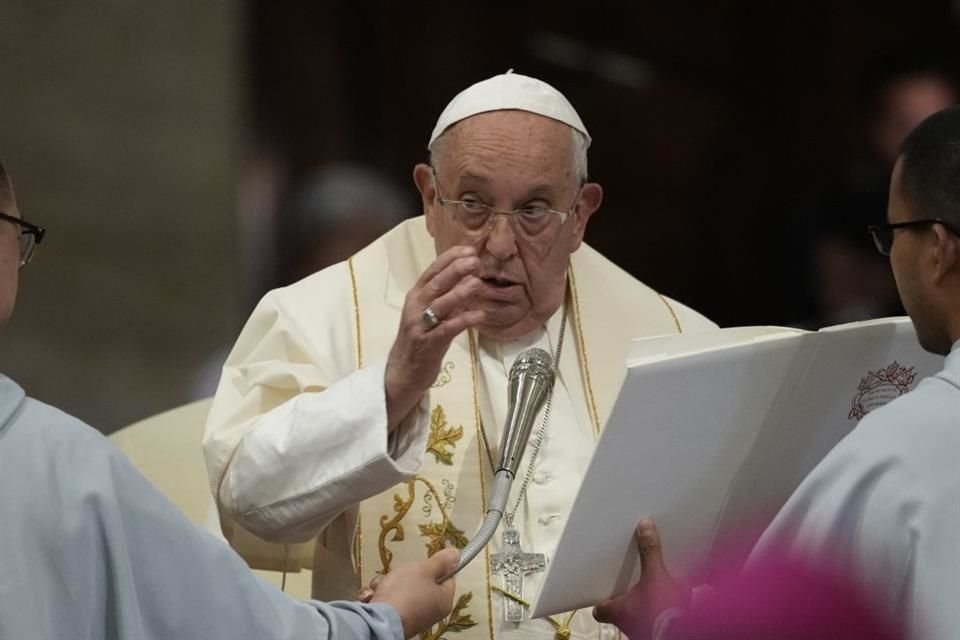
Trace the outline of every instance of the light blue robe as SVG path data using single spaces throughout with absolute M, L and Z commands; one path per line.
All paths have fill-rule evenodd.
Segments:
M 402 639 L 401 621 L 392 606 L 349 603 L 297 602 L 255 576 L 228 546 L 193 525 L 133 467 L 121 453 L 95 430 L 54 408 L 28 398 L 14 381 L 0 375 L 0 638 L 5 640 L 88 639 L 223 640 Z
M 930 639 L 960 638 L 960 342 L 956 343 L 941 372 L 920 382 L 916 389 L 868 415 L 824 459 L 801 484 L 762 537 L 755 554 L 768 549 L 788 549 L 801 552 L 816 561 L 835 562 L 841 571 L 861 581 L 877 598 L 885 613 L 902 620 L 912 637 Z

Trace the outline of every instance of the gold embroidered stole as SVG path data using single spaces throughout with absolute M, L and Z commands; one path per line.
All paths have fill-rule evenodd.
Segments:
M 416 477 L 406 483 L 364 502 L 361 506 L 359 555 L 363 580 L 368 580 L 377 572 L 389 571 L 394 563 L 421 560 L 448 545 L 463 547 L 479 526 L 486 509 L 486 490 L 489 481 L 488 462 L 478 433 L 468 344 L 463 345 L 468 336 L 462 335 L 445 357 L 441 373 L 430 392 L 430 427 L 425 460 Z M 459 632 L 457 638 L 492 637 L 488 631 L 492 612 L 488 580 L 489 558 L 486 550 L 457 575 L 457 594 L 453 614 L 433 629 L 427 637 L 436 638 L 451 632 Z M 468 630 L 484 631 L 480 634 L 464 633 Z
M 430 392 L 430 422 L 427 448 L 423 465 L 414 479 L 362 502 L 355 546 L 355 558 L 362 585 L 378 573 L 388 572 L 396 564 L 421 560 L 448 545 L 462 547 L 478 528 L 486 509 L 487 459 L 481 442 L 468 334 L 464 333 L 456 339 L 444 358 L 440 373 Z M 454 612 L 423 637 L 433 639 L 458 631 L 457 638 L 491 638 L 490 621 L 492 607 L 488 582 L 488 555 L 485 551 L 457 575 L 457 593 Z M 368 287 L 355 275 L 368 267 L 362 254 L 352 259 L 360 335 L 358 357 L 380 357 L 389 352 L 399 320 L 399 309 L 385 308 L 382 288 Z M 389 333 L 378 329 L 384 326 L 394 327 Z

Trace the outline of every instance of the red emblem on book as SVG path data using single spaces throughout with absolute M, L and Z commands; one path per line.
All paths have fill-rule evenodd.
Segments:
M 917 375 L 914 367 L 906 367 L 895 361 L 885 368 L 869 372 L 861 379 L 848 419 L 853 420 L 860 420 L 869 412 L 884 405 L 910 391 Z

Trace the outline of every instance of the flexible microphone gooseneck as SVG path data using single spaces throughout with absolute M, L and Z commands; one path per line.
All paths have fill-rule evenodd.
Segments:
M 508 408 L 497 465 L 494 471 L 494 477 L 486 514 L 483 522 L 475 535 L 461 551 L 460 559 L 455 569 L 444 580 L 456 574 L 468 564 L 488 542 L 495 532 L 506 508 L 512 483 L 515 478 L 537 415 L 548 397 L 554 383 L 553 363 L 550 354 L 540 348 L 530 348 L 520 354 L 510 370 L 508 386 Z

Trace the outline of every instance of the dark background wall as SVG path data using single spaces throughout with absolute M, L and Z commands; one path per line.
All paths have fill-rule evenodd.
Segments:
M 14 175 L 25 214 L 51 230 L 36 261 L 24 273 L 19 313 L 0 341 L 0 367 L 34 394 L 108 431 L 196 396 L 196 377 L 214 370 L 261 292 L 276 281 L 295 186 L 316 167 L 352 160 L 378 168 L 407 189 L 410 215 L 419 206 L 410 176 L 440 111 L 456 91 L 509 68 L 550 81 L 571 99 L 593 135 L 591 174 L 605 186 L 605 204 L 588 228 L 588 241 L 649 284 L 704 311 L 722 324 L 788 323 L 797 319 L 789 236 L 804 225 L 799 203 L 862 160 L 866 129 L 861 100 L 864 79 L 878 57 L 924 54 L 951 68 L 957 62 L 958 3 L 828 0 L 787 3 L 735 0 L 689 3 L 646 1 L 437 3 L 273 1 L 204 3 L 30 1 L 0 3 L 0 154 Z
M 605 186 L 605 204 L 588 229 L 588 240 L 638 277 L 701 309 L 723 324 L 786 322 L 796 313 L 783 282 L 777 253 L 792 206 L 855 162 L 865 134 L 860 105 L 863 81 L 878 58 L 923 54 L 950 65 L 956 61 L 957 10 L 947 1 L 905 3 L 813 0 L 799 4 L 742 0 L 691 3 L 600 0 L 589 4 L 531 3 L 470 3 L 442 5 L 380 2 L 285 3 L 253 2 L 250 14 L 250 56 L 256 134 L 286 161 L 292 179 L 311 166 L 347 159 L 379 165 L 411 189 L 411 206 L 417 206 L 410 177 L 412 165 L 426 156 L 423 148 L 438 114 L 451 96 L 471 83 L 510 68 L 544 79 L 561 89 L 577 107 L 595 141 L 590 153 L 591 174 Z

